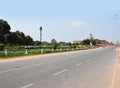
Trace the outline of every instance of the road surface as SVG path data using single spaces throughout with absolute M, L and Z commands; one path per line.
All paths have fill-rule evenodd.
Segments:
M 42 57 L 38 58 L 18 60 L 5 62 L 0 63 L 0 88 L 113 88 L 114 84 L 115 64 L 116 60 L 118 57 L 117 53 L 114 46 L 109 46 L 111 47 L 108 47 L 96 50 L 90 50 L 83 52 L 75 52 L 64 54 L 59 55 Z

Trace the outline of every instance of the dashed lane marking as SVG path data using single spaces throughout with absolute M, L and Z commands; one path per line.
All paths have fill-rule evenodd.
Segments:
M 35 84 L 31 83 L 27 85 L 22 87 L 23 88 L 27 88 L 34 85 Z
M 83 63 L 79 63 L 74 66 L 77 67 L 81 65 Z
M 63 70 L 58 72 L 52 75 L 55 76 L 59 75 L 67 71 L 67 69 L 65 69 Z

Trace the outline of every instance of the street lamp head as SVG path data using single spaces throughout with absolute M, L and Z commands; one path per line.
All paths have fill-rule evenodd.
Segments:
M 40 27 L 40 31 L 42 31 L 42 27 Z

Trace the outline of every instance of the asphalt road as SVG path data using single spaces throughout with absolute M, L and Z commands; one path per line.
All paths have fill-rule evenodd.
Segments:
M 112 47 L 108 47 L 96 50 L 92 50 L 84 52 L 75 52 L 64 54 L 59 55 L 42 57 L 38 58 L 28 59 L 22 60 L 16 61 L 18 60 L 13 61 L 5 62 L 0 63 L 0 88 L 113 88 L 114 81 L 114 77 L 115 61 L 117 58 L 117 53 L 114 46 L 110 46 Z

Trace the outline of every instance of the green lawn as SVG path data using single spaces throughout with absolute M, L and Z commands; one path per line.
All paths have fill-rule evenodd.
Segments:
M 83 47 L 79 48 L 67 48 L 59 49 L 53 50 L 55 49 L 48 49 L 50 48 L 46 49 L 48 48 L 44 49 L 40 50 L 42 49 L 6 49 L 7 50 L 7 54 L 5 56 L 5 50 L 4 51 L 0 51 L 0 58 L 7 58 L 12 57 L 25 56 L 35 55 L 42 54 L 54 53 L 61 52 L 66 52 L 79 50 L 83 50 L 90 49 L 90 47 Z M 26 52 L 26 50 L 27 50 L 27 51 Z

